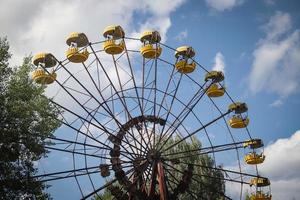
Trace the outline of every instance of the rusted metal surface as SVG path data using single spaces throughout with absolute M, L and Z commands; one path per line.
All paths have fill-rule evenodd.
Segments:
M 164 172 L 163 166 L 162 162 L 158 162 L 157 165 L 157 171 L 159 187 L 160 200 L 167 200 L 167 192 Z

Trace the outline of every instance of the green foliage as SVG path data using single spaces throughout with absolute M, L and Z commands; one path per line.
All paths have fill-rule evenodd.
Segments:
M 192 137 L 190 142 L 185 141 L 181 142 L 174 147 L 168 150 L 167 154 L 170 154 L 180 152 L 187 152 L 169 156 L 170 159 L 175 158 L 180 158 L 178 164 L 171 164 L 172 166 L 167 166 L 167 170 L 172 173 L 172 177 L 169 173 L 166 173 L 172 188 L 175 188 L 177 184 L 181 179 L 182 175 L 181 171 L 182 172 L 188 168 L 188 164 L 194 164 L 193 173 L 193 178 L 189 187 L 189 191 L 192 191 L 181 195 L 179 197 L 180 200 L 185 200 L 194 199 L 195 196 L 200 197 L 204 199 L 223 199 L 223 195 L 225 192 L 225 184 L 223 180 L 223 175 L 221 171 L 212 169 L 215 164 L 213 159 L 207 154 L 199 155 L 200 151 L 196 149 L 201 149 L 201 143 L 196 137 Z M 177 135 L 174 139 L 167 140 L 166 148 L 167 147 L 181 140 L 181 137 Z M 175 167 L 179 171 L 174 170 Z
M 48 199 L 50 196 L 42 191 L 47 186 L 30 177 L 38 172 L 33 163 L 46 155 L 44 139 L 52 134 L 61 124 L 54 118 L 57 118 L 60 110 L 52 104 L 47 97 L 43 95 L 45 87 L 34 84 L 29 76 L 32 70 L 31 57 L 26 57 L 23 62 L 22 66 L 13 69 L 8 66 L 8 62 L 10 55 L 8 51 L 9 47 L 8 43 L 6 39 L 1 39 L 0 42 L 0 95 L 0 160 L 0 196 L 4 199 L 21 199 L 30 196 L 34 196 L 38 199 Z
M 8 67 L 8 61 L 11 57 L 11 55 L 8 50 L 9 50 L 9 45 L 7 40 L 5 37 L 4 39 L 0 38 L 0 78 L 1 76 L 0 83 L 0 91 L 1 97 L 0 95 L 1 100 L 0 105 L 2 105 L 3 99 L 4 101 L 2 94 L 4 93 L 6 84 L 5 83 L 7 82 L 8 78 L 12 72 L 11 68 Z
M 248 192 L 248 191 L 243 195 L 245 196 L 245 200 L 251 200 L 250 195 Z
M 110 191 L 106 189 L 102 194 L 98 196 L 94 196 L 93 199 L 94 200 L 114 200 L 114 198 L 110 192 Z

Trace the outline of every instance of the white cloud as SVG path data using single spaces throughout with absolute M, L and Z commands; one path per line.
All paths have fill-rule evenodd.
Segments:
M 259 170 L 263 175 L 268 176 L 271 182 L 272 192 L 274 200 L 278 199 L 294 199 L 300 197 L 300 170 L 300 159 L 299 155 L 300 149 L 300 130 L 297 130 L 291 137 L 287 138 L 279 139 L 272 144 L 268 145 L 265 149 L 266 160 L 263 164 L 259 166 Z
M 275 5 L 276 4 L 275 0 L 264 0 L 265 4 L 270 5 Z
M 0 12 L 0 28 L 1 36 L 7 35 L 13 55 L 11 62 L 12 65 L 20 65 L 23 59 L 24 55 L 33 54 L 40 52 L 51 52 L 60 60 L 65 59 L 65 51 L 67 47 L 65 40 L 69 33 L 76 31 L 85 33 L 92 42 L 104 40 L 102 32 L 107 25 L 118 24 L 122 26 L 127 36 L 139 37 L 142 32 L 149 29 L 153 29 L 159 31 L 164 42 L 167 38 L 167 32 L 172 24 L 170 14 L 183 4 L 185 0 L 148 1 L 132 0 L 100 1 L 96 0 L 82 1 L 78 0 L 72 1 L 47 0 L 42 2 L 35 0 L 21 1 L 23 0 L 5 0 L 1 1 Z M 80 80 L 84 80 L 83 84 L 99 99 L 101 99 L 93 84 L 81 65 L 68 64 L 68 69 Z M 55 101 L 69 108 L 78 106 L 56 83 L 47 88 L 47 96 L 53 96 L 59 89 L 60 93 L 56 96 Z M 101 53 L 101 60 L 104 66 L 112 66 L 112 57 Z M 113 83 L 117 82 L 115 69 L 110 67 L 107 71 Z M 61 83 L 69 76 L 63 69 L 58 72 L 58 79 Z M 70 79 L 66 84 L 81 91 L 86 93 L 74 80 Z M 141 43 L 137 41 L 127 43 L 127 47 L 138 50 Z M 119 59 L 119 63 L 125 71 L 129 68 L 126 59 Z M 101 85 L 104 87 L 109 84 L 108 79 L 101 73 Z M 123 83 L 127 81 L 129 76 L 123 71 L 119 71 Z M 143 20 L 135 24 L 134 14 L 140 15 Z M 90 73 L 96 76 L 98 70 L 94 67 L 90 67 Z M 120 85 L 114 84 L 118 90 Z M 80 112 L 83 109 L 78 109 L 74 111 Z M 94 101 L 89 104 L 98 104 Z M 86 101 L 82 97 L 80 101 Z M 129 87 L 132 81 L 126 86 Z M 82 70 L 84 70 L 80 73 L 76 73 Z M 86 64 L 90 62 L 89 59 Z
M 182 31 L 175 36 L 175 39 L 179 41 L 181 41 L 187 38 L 188 34 L 188 32 L 189 31 L 186 30 Z
M 291 31 L 292 25 L 291 16 L 287 13 L 276 12 L 276 14 L 270 18 L 269 22 L 262 27 L 266 34 L 266 37 L 260 40 L 257 47 L 253 53 L 254 59 L 249 79 L 249 87 L 252 93 L 254 94 L 261 91 L 266 91 L 275 93 L 279 95 L 280 101 L 292 94 L 298 92 L 299 88 L 300 68 L 299 69 L 300 61 L 300 31 L 299 29 Z
M 272 199 L 277 200 L 285 199 L 290 200 L 296 199 L 300 197 L 300 170 L 300 159 L 299 155 L 300 149 L 300 129 L 294 133 L 294 134 L 287 138 L 282 138 L 278 139 L 273 143 L 266 146 L 264 150 L 264 154 L 266 158 L 263 164 L 258 165 L 258 170 L 260 175 L 269 178 L 271 183 L 271 187 Z M 226 192 L 230 197 L 234 199 L 238 199 L 240 194 L 240 185 L 234 183 L 226 182 Z M 244 172 L 254 174 L 255 172 L 253 166 L 243 164 L 242 168 Z M 255 191 L 246 186 L 243 189 L 243 194 L 253 192 Z M 226 167 L 233 170 L 238 170 L 238 165 Z
M 292 23 L 290 15 L 287 13 L 276 12 L 276 14 L 270 18 L 269 22 L 262 27 L 265 32 L 266 32 L 267 36 L 266 40 L 273 40 L 277 39 L 282 35 L 292 28 Z
M 239 5 L 243 3 L 243 1 L 239 0 L 206 0 L 206 4 L 210 7 L 218 11 L 223 11 L 232 9 L 234 7 Z
M 22 0 L 5 0 L 1 2 L 0 13 L 1 34 L 7 35 L 10 42 L 13 55 L 12 64 L 19 64 L 22 60 L 23 56 L 31 52 L 35 53 L 41 51 L 49 51 L 54 52 L 56 56 L 63 59 L 66 46 L 64 41 L 66 37 L 70 32 L 76 31 L 85 32 L 91 41 L 98 41 L 103 39 L 102 32 L 105 26 L 112 24 L 120 24 L 124 29 L 127 36 L 134 35 L 134 33 L 139 33 L 147 29 L 154 29 L 159 31 L 164 41 L 166 40 L 166 34 L 171 25 L 170 13 L 176 10 L 185 0 L 180 0 L 170 1 L 172 0 L 162 1 L 157 0 L 141 2 L 137 0 L 121 1 L 123 0 L 111 1 L 103 1 L 91 0 L 83 2 L 78 0 L 74 1 L 53 1 L 47 0 L 42 2 L 35 0 L 22 1 Z M 139 24 L 134 24 L 134 13 L 138 13 L 146 19 Z
M 215 56 L 214 61 L 214 65 L 212 70 L 218 71 L 222 71 L 223 73 L 225 72 L 225 68 L 226 64 L 225 63 L 225 59 L 222 53 L 220 52 L 218 52 Z
M 281 138 L 277 140 L 272 144 L 271 144 L 266 147 L 264 152 L 266 156 L 266 160 L 259 168 L 262 173 L 271 177 L 275 181 L 279 180 L 283 180 L 300 179 L 300 158 L 299 154 L 300 150 L 300 130 L 297 130 L 291 137 L 287 138 Z M 300 187 L 300 181 L 299 184 Z
M 275 100 L 273 103 L 270 104 L 271 107 L 278 107 L 282 105 L 283 103 L 284 102 L 280 99 Z

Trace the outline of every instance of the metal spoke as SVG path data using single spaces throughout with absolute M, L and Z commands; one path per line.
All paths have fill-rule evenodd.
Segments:
M 184 172 L 176 168 L 171 165 L 170 165 L 165 162 L 163 163 L 165 164 L 172 169 L 169 170 L 180 172 L 179 173 L 183 174 Z M 192 177 L 192 180 L 196 182 L 201 185 L 205 185 L 204 183 L 194 177 Z M 228 199 L 232 199 L 226 196 L 226 195 L 219 192 L 216 192 L 219 194 L 224 197 Z M 201 177 L 202 175 L 197 174 L 193 174 L 193 175 L 197 175 L 197 176 Z M 218 177 L 210 177 L 212 178 L 221 179 Z M 237 181 L 238 182 L 240 183 L 241 182 Z M 209 177 L 211 176 L 206 176 Z M 231 181 L 233 180 L 228 180 Z M 236 182 L 236 181 L 232 181 L 235 182 Z M 246 181 L 245 183 L 247 184 Z
M 205 154 L 207 152 L 212 153 L 210 152 L 217 151 L 215 152 L 221 151 L 225 151 L 229 149 L 244 148 L 243 144 L 247 141 L 243 141 L 241 142 L 231 143 L 219 145 L 209 147 L 205 147 L 193 149 L 182 151 L 176 151 L 178 152 L 164 154 L 164 152 L 162 155 L 166 156 L 164 157 L 168 156 L 180 154 L 187 154 L 193 152 L 199 153 L 201 154 Z
M 89 123 L 97 128 L 99 128 L 101 130 L 106 131 L 101 127 L 100 127 L 92 122 L 90 121 L 88 121 L 84 118 L 70 110 L 59 104 L 58 104 L 52 100 L 50 99 L 51 102 L 56 105 L 60 107 L 66 111 L 76 116 L 84 121 L 87 121 L 85 122 Z M 73 129 L 74 129 L 87 137 L 88 137 L 93 140 L 96 141 L 101 144 L 105 146 L 108 146 L 106 145 L 98 140 L 97 140 L 94 138 L 87 135 L 81 131 L 69 125 L 64 122 L 60 121 L 63 123 Z M 126 147 L 125 149 L 124 145 L 123 147 L 128 154 L 131 155 L 128 151 Z M 126 144 L 131 145 L 133 145 L 126 141 L 124 141 Z M 132 147 L 136 148 L 135 146 Z M 112 134 L 110 133 L 109 133 L 110 135 Z M 94 117 L 93 118 L 94 120 Z
M 181 139 L 168 147 L 163 150 L 166 151 L 180 143 L 188 138 L 189 138 L 205 128 L 217 121 L 230 113 L 232 111 L 227 111 L 227 112 L 220 116 L 209 122 L 203 126 L 199 128 L 191 133 L 190 133 L 186 136 Z M 163 145 L 167 143 L 165 141 Z
M 126 111 L 126 112 L 130 119 L 132 119 L 132 117 L 130 113 L 127 108 L 126 104 L 122 99 L 116 89 L 108 75 L 106 71 L 99 58 L 95 52 L 94 48 L 90 45 L 91 50 L 93 51 L 94 55 L 96 58 L 101 67 L 101 68 L 105 74 L 105 75 L 109 81 L 116 94 L 117 94 L 123 106 Z M 148 149 L 146 148 L 142 146 L 144 145 L 140 144 L 146 151 Z M 138 132 L 140 132 L 139 129 Z M 130 132 L 127 133 L 130 134 Z M 140 134 L 142 135 L 141 132 Z M 143 137 L 142 139 L 144 140 Z M 140 141 L 135 141 L 138 142 Z M 146 143 L 145 140 L 144 142 Z

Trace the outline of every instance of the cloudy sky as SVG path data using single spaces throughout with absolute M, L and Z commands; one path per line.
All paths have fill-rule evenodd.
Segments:
M 13 56 L 10 65 L 17 65 L 21 63 L 24 56 L 41 51 L 55 52 L 59 59 L 63 59 L 66 46 L 64 41 L 69 32 L 78 31 L 86 33 L 91 40 L 95 41 L 100 40 L 101 34 L 105 26 L 112 24 L 120 24 L 125 30 L 127 35 L 135 37 L 145 29 L 154 29 L 160 32 L 163 42 L 174 47 L 186 44 L 193 46 L 197 53 L 197 61 L 210 69 L 223 70 L 226 76 L 226 84 L 232 96 L 246 102 L 249 107 L 249 115 L 251 119 L 250 131 L 252 135 L 264 139 L 266 160 L 260 167 L 263 174 L 269 177 L 272 183 L 272 191 L 274 200 L 285 199 L 300 199 L 300 158 L 298 154 L 300 150 L 300 46 L 300 2 L 296 0 L 255 0 L 155 0 L 151 1 L 133 0 L 126 1 L 122 0 L 109 1 L 101 0 L 88 0 L 84 1 L 76 0 L 42 0 L 0 0 L 0 37 L 7 36 Z M 53 196 L 59 198 L 61 190 L 53 188 Z

